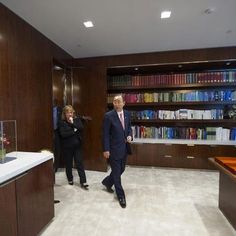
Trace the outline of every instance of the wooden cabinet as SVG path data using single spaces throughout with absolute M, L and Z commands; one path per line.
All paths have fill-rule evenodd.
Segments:
M 219 208 L 224 215 L 228 220 L 234 228 L 236 231 L 236 203 L 235 199 L 236 193 L 236 176 L 232 172 L 227 169 L 225 165 L 222 165 L 213 158 L 211 158 L 210 161 L 220 172 L 219 183 Z
M 204 145 L 197 145 L 175 144 L 149 144 L 146 143 L 142 144 L 132 144 L 133 154 L 128 157 L 128 165 L 143 166 L 168 167 L 181 168 L 204 169 L 214 169 L 213 165 L 209 164 L 208 158 L 217 156 L 235 156 L 236 150 L 235 146 L 226 146 L 220 145 L 216 146 Z
M 8 182 L 0 186 L 0 212 L 1 216 L 0 223 L 1 235 L 12 236 L 16 235 L 21 236 L 35 236 L 45 227 L 54 216 L 54 207 L 53 176 L 52 160 L 50 160 L 33 168 L 14 179 L 10 182 Z
M 17 234 L 17 218 L 16 199 L 15 184 L 15 180 L 8 182 L 0 186 L 0 212 L 1 216 L 0 221 L 0 235 L 7 236 L 16 236 Z
M 48 161 L 30 170 L 21 177 L 16 180 L 17 204 L 18 233 L 19 236 L 24 236 L 37 235 L 42 229 L 54 216 L 54 204 L 53 181 L 52 161 Z

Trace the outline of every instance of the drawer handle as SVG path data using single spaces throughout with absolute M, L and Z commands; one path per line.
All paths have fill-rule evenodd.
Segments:
M 187 146 L 195 146 L 195 144 L 187 144 Z
M 194 159 L 196 157 L 192 156 L 187 156 L 188 159 Z
M 171 158 L 173 156 L 171 155 L 164 155 L 165 158 Z

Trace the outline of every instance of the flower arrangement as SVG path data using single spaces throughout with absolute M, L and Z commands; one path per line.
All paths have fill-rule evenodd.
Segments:
M 6 136 L 7 135 L 3 133 L 3 134 L 2 136 L 0 132 L 0 161 L 4 161 L 6 153 L 6 146 L 10 145 L 10 141 L 9 140 Z
M 6 136 L 6 134 L 2 134 L 4 135 L 2 137 L 0 132 L 0 147 L 3 148 L 6 146 L 10 145 L 10 141 L 9 140 Z

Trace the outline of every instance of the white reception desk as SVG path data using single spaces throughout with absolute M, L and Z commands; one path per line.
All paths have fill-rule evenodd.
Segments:
M 12 152 L 5 155 L 8 157 L 15 157 L 16 159 L 3 164 L 0 164 L 0 184 L 9 180 L 31 169 L 36 166 L 41 164 L 51 159 L 53 159 L 53 154 L 44 153 L 28 152 Z
M 7 157 L 14 157 L 15 159 L 0 165 L 0 227 L 1 231 L 0 235 L 15 236 L 33 236 L 38 235 L 41 230 L 49 223 L 54 216 L 54 193 L 53 188 L 54 184 L 53 155 L 46 153 L 22 152 L 13 152 L 7 154 Z

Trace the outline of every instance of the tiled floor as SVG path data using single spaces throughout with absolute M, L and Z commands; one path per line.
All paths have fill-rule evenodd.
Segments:
M 142 168 L 128 167 L 122 177 L 123 186 L 126 192 L 127 208 L 123 209 L 120 207 L 114 194 L 107 193 L 100 183 L 107 173 L 91 171 L 86 171 L 88 181 L 90 185 L 90 190 L 86 191 L 81 189 L 78 184 L 78 174 L 74 172 L 76 185 L 72 186 L 68 185 L 66 179 L 64 171 L 57 172 L 56 176 L 55 195 L 55 199 L 59 199 L 61 202 L 55 205 L 55 218 L 45 229 L 40 236 L 53 236 L 57 235 L 76 236 L 150 236 L 163 236 L 167 235 L 174 236 L 204 236 L 208 235 L 217 236 L 231 236 L 236 235 L 236 233 L 218 208 L 218 186 L 219 176 L 217 172 L 211 171 L 188 170 L 180 169 L 150 168 Z

